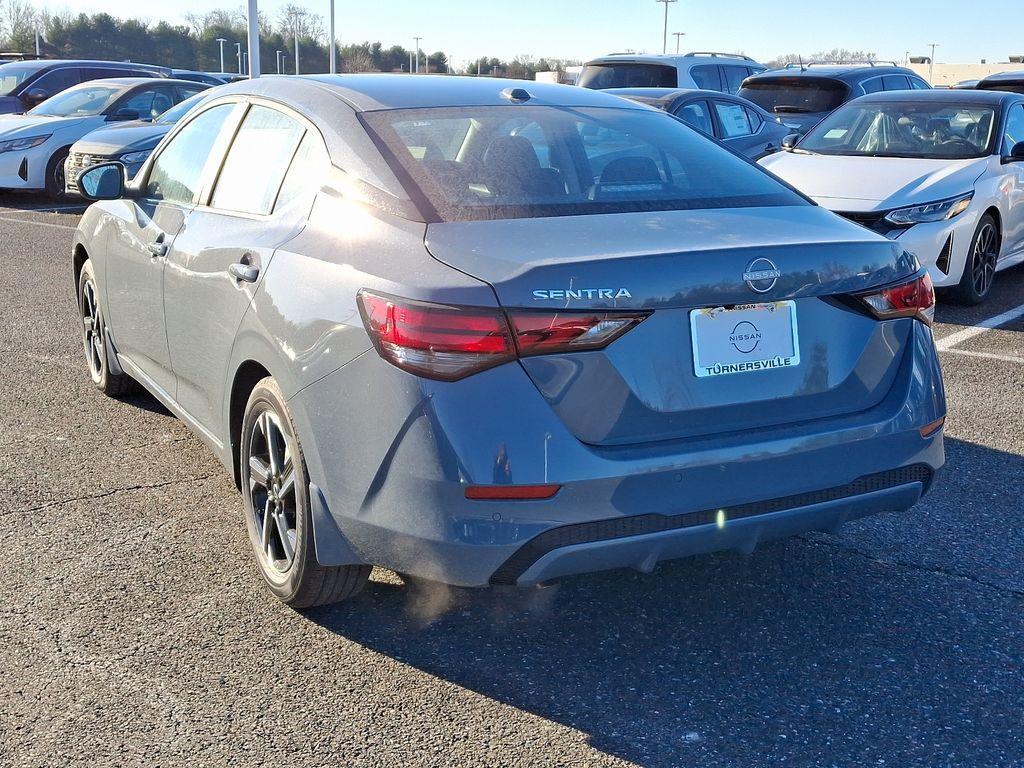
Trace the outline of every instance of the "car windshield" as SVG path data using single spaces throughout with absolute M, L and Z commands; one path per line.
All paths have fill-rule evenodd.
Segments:
M 991 107 L 950 103 L 894 102 L 851 103 L 828 116 L 812 129 L 798 145 L 799 149 L 815 153 L 835 155 L 957 159 L 975 158 L 988 154 L 993 131 L 995 113 Z
M 0 65 L 0 97 L 9 95 L 28 78 L 36 73 L 40 70 L 35 67 L 27 67 L 14 64 Z
M 846 97 L 849 89 L 846 85 L 838 81 L 821 78 L 790 78 L 760 79 L 748 82 L 739 90 L 738 95 L 751 101 L 769 112 L 777 114 L 829 112 L 841 105 Z
M 174 124 L 202 99 L 209 95 L 205 92 L 200 92 L 168 109 L 158 116 L 153 122 L 163 124 Z
M 389 150 L 390 158 L 413 198 L 429 205 L 441 220 L 468 220 L 694 209 L 805 205 L 807 201 L 768 175 L 677 120 L 653 111 L 615 108 L 493 107 L 379 111 L 363 117 Z
M 578 81 L 579 86 L 596 89 L 650 87 L 667 88 L 675 88 L 679 84 L 675 67 L 655 64 L 631 63 L 610 63 L 608 64 L 588 64 L 584 66 Z
M 87 84 L 66 90 L 44 101 L 27 114 L 65 117 L 78 116 L 92 116 L 101 114 L 125 91 L 124 87 L 95 84 Z
M 1001 82 L 997 81 L 987 82 L 982 81 L 975 86 L 977 90 L 992 90 L 1024 94 L 1024 80 L 1016 82 L 1011 81 L 1005 82 Z

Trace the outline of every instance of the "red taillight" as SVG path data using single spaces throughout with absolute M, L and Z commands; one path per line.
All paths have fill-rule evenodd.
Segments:
M 399 368 L 424 376 L 445 380 L 454 380 L 513 359 L 516 354 L 504 316 L 499 310 L 471 309 L 415 302 L 378 296 L 364 291 L 358 297 L 364 324 L 380 355 Z
M 867 306 L 874 315 L 880 319 L 887 319 L 901 317 L 915 317 L 929 325 L 933 323 L 935 307 L 935 294 L 931 278 L 925 273 L 905 283 L 889 287 L 865 294 L 861 294 L 857 297 Z
M 602 349 L 644 319 L 648 313 L 535 311 L 513 310 L 506 313 L 498 309 L 459 307 L 413 301 L 361 291 L 358 295 L 359 306 L 365 326 L 379 354 L 397 367 L 429 378 L 455 380 L 516 358 L 537 355 Z
M 561 486 L 556 484 L 545 484 L 543 485 L 501 485 L 467 486 L 465 490 L 465 498 L 473 500 L 544 500 L 552 498 L 559 491 Z

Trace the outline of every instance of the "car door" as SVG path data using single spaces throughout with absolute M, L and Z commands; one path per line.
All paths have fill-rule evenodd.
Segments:
M 178 403 L 202 426 L 215 435 L 222 435 L 221 414 L 228 364 L 236 331 L 277 248 L 299 232 L 308 213 L 288 204 L 295 196 L 282 184 L 291 164 L 318 147 L 327 165 L 326 152 L 318 133 L 300 118 L 258 102 L 250 106 L 230 146 L 219 175 L 178 236 L 169 257 L 164 285 L 164 304 L 169 347 L 176 380 Z M 299 183 L 319 189 L 314 174 L 306 169 Z
M 1002 168 L 1007 177 L 1003 187 L 1006 191 L 1006 209 L 1004 214 L 1003 231 L 1004 244 L 1001 251 L 1004 256 L 1015 254 L 1024 249 L 1024 162 L 1003 163 Z M 1005 118 L 1001 152 L 1004 157 L 1008 157 L 1014 145 L 1024 141 L 1024 103 L 1019 102 L 1008 109 Z
M 129 197 L 115 223 L 116 231 L 108 242 L 104 272 L 110 325 L 117 350 L 143 375 L 170 396 L 174 397 L 174 376 L 171 370 L 163 310 L 163 283 L 166 258 L 196 199 L 221 132 L 237 108 L 235 103 L 213 106 L 181 126 L 161 148 L 140 182 L 137 196 Z
M 758 157 L 768 151 L 761 140 L 756 134 L 751 124 L 750 116 L 743 104 L 725 100 L 713 99 L 712 104 L 720 137 L 730 148 L 747 156 Z

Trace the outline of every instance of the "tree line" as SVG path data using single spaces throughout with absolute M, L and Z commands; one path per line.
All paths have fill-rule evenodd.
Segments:
M 239 71 L 236 42 L 246 51 L 246 18 L 242 11 L 217 10 L 187 16 L 185 25 L 117 18 L 103 12 L 91 15 L 38 9 L 28 0 L 0 0 L 0 50 L 34 54 L 37 29 L 42 53 L 48 57 L 117 60 L 124 60 L 206 71 L 221 71 L 220 38 L 224 40 L 224 70 L 231 72 Z M 328 33 L 323 17 L 297 5 L 286 5 L 274 19 L 261 12 L 259 20 L 261 72 L 278 72 L 278 51 L 282 51 L 283 73 L 295 73 L 295 44 L 298 40 L 300 71 L 306 73 L 329 71 Z M 538 59 L 522 56 L 509 60 L 486 56 L 457 68 L 442 49 L 431 53 L 420 51 L 420 71 L 491 75 L 531 79 L 538 70 L 561 69 L 574 62 L 557 59 Z M 384 46 L 381 42 L 348 43 L 338 47 L 338 70 L 344 72 L 380 72 L 409 71 L 416 53 L 401 45 Z

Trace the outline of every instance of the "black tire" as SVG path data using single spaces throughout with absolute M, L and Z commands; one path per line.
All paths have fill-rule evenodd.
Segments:
M 106 338 L 107 331 L 99 304 L 95 276 L 91 260 L 86 260 L 79 275 L 78 294 L 78 304 L 83 346 L 90 377 L 98 389 L 109 397 L 121 397 L 137 391 L 138 384 L 126 374 L 115 374 L 110 371 Z
M 67 198 L 65 183 L 65 176 L 64 165 L 69 153 L 68 147 L 56 151 L 47 164 L 45 184 L 46 196 L 55 201 L 60 201 Z
M 363 588 L 371 571 L 370 565 L 354 565 L 334 567 L 321 566 L 316 559 L 311 520 L 308 475 L 300 442 L 287 404 L 274 378 L 268 377 L 261 380 L 250 394 L 243 417 L 239 453 L 246 526 L 260 572 L 272 592 L 285 604 L 300 609 L 337 602 L 353 596 Z
M 995 219 L 989 214 L 985 214 L 979 221 L 970 245 L 961 280 L 950 292 L 951 297 L 958 303 L 969 305 L 980 305 L 987 297 L 994 281 L 995 271 L 1001 244 L 1001 236 Z

